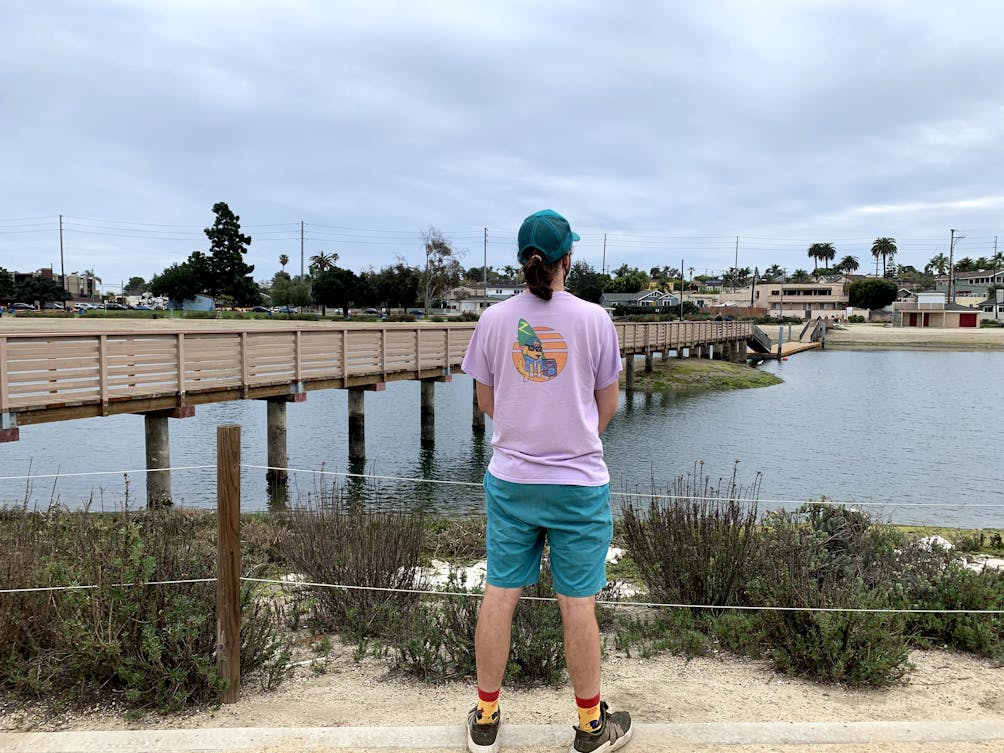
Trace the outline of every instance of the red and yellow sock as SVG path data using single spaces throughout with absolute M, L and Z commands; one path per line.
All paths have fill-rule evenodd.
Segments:
M 588 732 L 594 733 L 600 730 L 602 722 L 601 718 L 600 695 L 598 694 L 594 697 L 585 699 L 577 697 L 575 698 L 579 719 L 579 728 Z
M 493 692 L 485 692 L 479 687 L 477 690 L 478 695 L 477 712 L 477 724 L 491 724 L 498 720 L 499 710 L 499 703 L 500 689 Z

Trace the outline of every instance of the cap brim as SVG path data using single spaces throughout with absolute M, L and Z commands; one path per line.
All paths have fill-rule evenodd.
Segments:
M 578 234 L 573 231 L 572 230 L 571 235 L 573 241 L 578 241 L 581 239 L 580 238 L 579 234 Z

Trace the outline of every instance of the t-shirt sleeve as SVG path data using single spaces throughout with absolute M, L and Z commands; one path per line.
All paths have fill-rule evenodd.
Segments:
M 482 328 L 480 324 L 476 326 L 467 348 L 461 367 L 462 371 L 472 377 L 478 382 L 487 386 L 494 386 L 494 380 L 488 355 L 485 351 Z
M 596 383 L 595 389 L 599 390 L 607 387 L 616 381 L 622 368 L 622 364 L 616 330 L 614 323 L 607 318 L 605 329 L 601 336 L 602 342 L 600 356 L 597 362 Z

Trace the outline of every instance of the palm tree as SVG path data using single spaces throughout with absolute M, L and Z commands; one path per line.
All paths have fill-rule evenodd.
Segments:
M 805 282 L 809 281 L 810 277 L 809 273 L 806 270 L 798 269 L 791 276 L 791 281 L 796 283 Z
M 280 254 L 279 259 L 280 264 L 283 272 L 285 267 L 289 262 L 289 257 L 285 254 Z
M 836 250 L 832 243 L 813 243 L 808 250 L 808 256 L 814 259 L 814 270 L 818 268 L 818 261 L 823 260 L 827 263 L 834 258 L 836 254 Z
M 764 277 L 773 281 L 784 275 L 784 271 L 778 264 L 774 264 L 764 270 Z
M 339 257 L 338 253 L 327 254 L 323 252 L 317 252 L 319 253 L 310 257 L 310 270 L 314 275 L 325 271 L 330 268 L 334 267 Z
M 878 276 L 878 260 L 881 256 L 883 264 L 883 276 L 885 275 L 886 261 L 890 255 L 894 255 L 897 251 L 896 239 L 888 237 L 880 237 L 874 241 L 871 248 L 871 252 L 876 260 L 876 276 Z
M 855 256 L 848 255 L 843 257 L 839 263 L 839 267 L 845 272 L 851 272 L 856 271 L 859 267 L 859 263 Z
M 925 270 L 933 270 L 937 271 L 938 275 L 944 275 L 948 269 L 949 259 L 944 253 L 939 253 L 930 259 L 928 263 L 925 267 Z

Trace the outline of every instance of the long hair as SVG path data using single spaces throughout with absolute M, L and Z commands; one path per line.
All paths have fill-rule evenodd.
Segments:
M 561 263 L 561 258 L 550 264 L 546 264 L 542 253 L 534 248 L 522 269 L 529 291 L 542 300 L 549 301 L 552 296 L 552 281 Z

